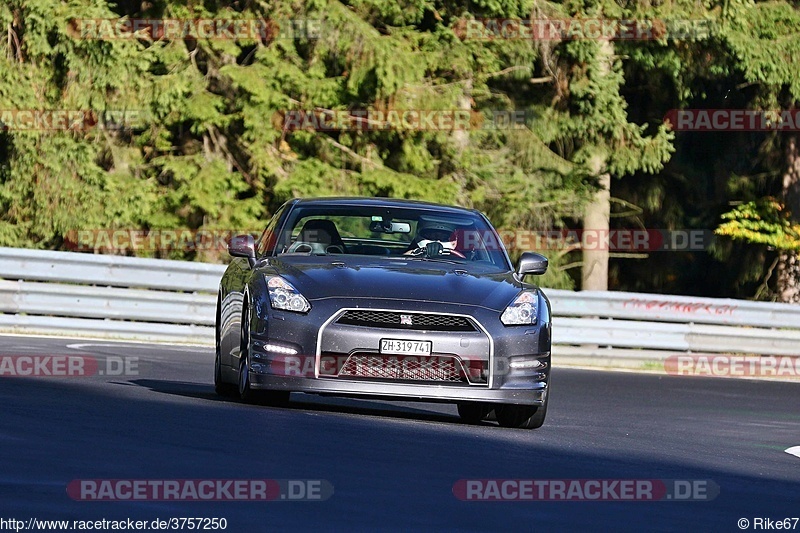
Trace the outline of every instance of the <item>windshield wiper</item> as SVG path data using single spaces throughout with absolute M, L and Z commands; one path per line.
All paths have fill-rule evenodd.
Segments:
M 403 256 L 409 259 L 426 261 L 431 262 L 437 262 L 458 265 L 463 265 L 464 263 L 459 261 L 455 261 L 450 259 L 440 258 L 431 258 L 424 256 Z

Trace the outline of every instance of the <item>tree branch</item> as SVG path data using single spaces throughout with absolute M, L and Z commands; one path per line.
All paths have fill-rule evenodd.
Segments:
M 490 78 L 504 75 L 511 72 L 526 69 L 526 70 L 531 68 L 528 66 L 517 65 L 517 66 L 508 67 L 500 71 L 495 72 L 484 75 L 485 78 Z
M 379 168 L 383 166 L 377 163 L 358 154 L 346 146 L 339 143 L 333 139 L 327 136 L 322 136 L 327 142 L 346 153 L 355 159 L 360 161 L 364 164 L 368 165 L 374 168 Z
M 780 254 L 773 262 L 769 268 L 764 280 L 757 290 L 754 297 L 756 300 L 760 299 L 762 293 L 767 293 L 769 290 L 768 283 L 773 274 L 774 270 L 778 264 L 780 258 Z

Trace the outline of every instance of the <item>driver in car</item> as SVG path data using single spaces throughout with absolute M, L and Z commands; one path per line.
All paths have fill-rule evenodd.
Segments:
M 456 249 L 458 239 L 455 227 L 449 224 L 438 222 L 430 222 L 420 221 L 417 230 L 417 235 L 410 245 L 410 249 L 403 255 L 419 256 L 424 255 L 450 255 L 461 258 L 466 258 L 463 254 Z

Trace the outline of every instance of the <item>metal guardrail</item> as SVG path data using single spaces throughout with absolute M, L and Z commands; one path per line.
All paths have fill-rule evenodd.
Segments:
M 215 296 L 211 294 L 183 293 L 152 290 L 132 289 L 33 282 L 0 280 L 0 310 L 4 312 L 83 318 L 124 320 L 160 323 L 214 325 Z
M 225 266 L 186 262 L 60 252 L 0 248 L 0 329 L 16 332 L 30 332 L 156 341 L 161 340 L 213 344 L 216 292 Z M 576 292 L 551 289 L 547 291 L 554 314 L 554 357 L 573 357 L 589 362 L 613 359 L 635 362 L 658 361 L 677 353 L 738 353 L 768 355 L 800 355 L 800 305 L 618 292 Z
M 43 251 L 0 247 L 0 329 L 13 332 L 53 334 L 156 341 L 186 342 L 213 345 L 216 293 L 225 267 L 220 265 L 164 260 L 65 252 Z
M 0 278 L 6 279 L 73 283 L 77 284 L 192 292 L 216 292 L 220 278 L 226 267 L 219 265 L 165 260 L 66 252 L 42 251 L 0 247 Z

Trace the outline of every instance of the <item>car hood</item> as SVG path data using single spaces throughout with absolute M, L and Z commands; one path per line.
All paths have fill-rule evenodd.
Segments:
M 409 300 L 480 306 L 501 311 L 509 304 L 522 288 L 511 272 L 488 271 L 470 264 L 457 264 L 439 261 L 374 259 L 367 257 L 324 257 L 301 255 L 272 258 L 267 266 L 261 267 L 265 275 L 278 274 L 288 281 L 310 301 L 333 298 L 357 298 L 370 299 Z

